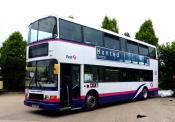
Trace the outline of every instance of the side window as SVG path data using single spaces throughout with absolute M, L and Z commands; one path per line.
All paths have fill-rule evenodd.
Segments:
M 121 51 L 126 51 L 126 39 L 122 38 L 120 38 L 121 46 Z
M 121 81 L 128 81 L 128 73 L 127 69 L 123 68 L 121 71 Z
M 100 82 L 104 82 L 104 77 L 105 75 L 104 70 L 105 72 L 105 67 L 103 66 L 98 66 L 98 81 Z
M 155 48 L 151 47 L 149 47 L 149 54 L 150 58 L 152 58 L 156 59 L 156 53 Z
M 84 82 L 98 82 L 98 73 L 97 66 L 89 65 L 84 65 Z
M 106 47 L 111 49 L 120 50 L 120 42 L 119 37 L 115 37 L 111 35 L 108 34 L 104 34 L 104 41 L 105 47 Z
M 128 69 L 128 81 L 139 81 L 139 70 L 137 69 Z
M 139 81 L 141 81 L 141 82 L 145 80 L 145 74 L 144 70 L 140 70 L 140 76 Z
M 138 44 L 134 42 L 128 41 L 127 42 L 127 51 L 131 53 L 138 54 Z
M 147 81 L 153 81 L 153 71 L 152 70 L 148 70 L 147 75 Z
M 117 68 L 106 68 L 105 71 L 105 82 L 116 82 L 120 81 L 120 74 L 121 74 L 119 69 Z
M 144 82 L 153 81 L 153 71 L 151 70 L 133 69 L 129 68 L 108 67 L 102 66 L 88 65 L 84 65 L 84 81 L 85 83 L 94 82 Z
M 151 70 L 140 70 L 140 81 L 153 81 L 153 71 Z
M 103 46 L 103 43 L 102 32 L 101 32 L 97 30 L 86 27 L 83 27 L 83 30 L 84 42 L 87 44 L 99 46 Z
M 137 69 L 132 69 L 133 79 L 133 81 L 139 81 L 139 70 Z
M 145 56 L 149 56 L 149 54 L 148 47 L 143 45 L 140 45 L 139 43 L 139 54 Z
M 59 33 L 61 34 L 59 34 L 61 39 L 71 40 L 74 41 L 81 42 L 82 40 L 81 26 L 77 24 L 70 22 L 60 19 L 59 24 L 60 22 L 59 27 L 60 25 L 59 29 Z

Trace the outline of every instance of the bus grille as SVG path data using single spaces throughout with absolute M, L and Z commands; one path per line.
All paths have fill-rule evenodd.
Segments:
M 38 100 L 43 100 L 43 94 L 36 94 L 30 93 L 29 95 L 29 99 Z

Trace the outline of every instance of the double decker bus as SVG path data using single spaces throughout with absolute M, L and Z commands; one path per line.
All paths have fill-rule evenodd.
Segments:
M 44 18 L 37 20 L 29 25 L 29 30 L 27 50 L 26 84 L 24 105 L 31 107 L 55 111 L 58 110 L 71 110 L 81 108 L 85 108 L 88 110 L 94 110 L 99 105 L 107 103 L 128 100 L 132 100 L 140 98 L 146 99 L 152 96 L 156 96 L 158 92 L 158 69 L 157 52 L 156 47 L 141 41 L 134 39 L 103 29 L 93 28 L 77 22 L 71 19 L 65 19 L 54 16 L 49 16 Z

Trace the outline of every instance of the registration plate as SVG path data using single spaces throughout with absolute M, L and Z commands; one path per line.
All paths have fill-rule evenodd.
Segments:
M 33 108 L 39 109 L 39 106 L 37 105 L 32 105 L 32 109 Z

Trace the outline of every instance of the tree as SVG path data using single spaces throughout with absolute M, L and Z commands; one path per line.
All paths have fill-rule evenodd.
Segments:
M 0 51 L 1 55 L 0 60 L 0 65 L 2 69 L 3 78 L 4 84 L 4 88 L 8 90 L 18 90 L 23 88 L 24 86 L 25 73 L 26 57 L 26 50 L 25 52 L 26 45 L 26 41 L 24 41 L 22 35 L 19 33 L 21 32 L 15 32 L 11 34 L 8 39 L 4 42 L 2 47 Z
M 130 36 L 129 32 L 125 32 L 124 35 L 128 37 L 130 37 Z
M 118 28 L 116 19 L 112 18 L 114 19 L 111 19 L 107 16 L 105 16 L 103 20 L 102 25 L 101 27 L 108 30 L 118 33 L 119 33 L 119 29 Z
M 166 89 L 170 89 L 170 88 L 175 90 L 175 64 L 174 66 L 175 62 L 175 41 L 171 43 L 166 43 L 168 44 L 164 45 L 159 46 L 159 73 L 159 77 L 160 85 L 159 83 L 160 88 Z
M 158 46 L 158 39 L 155 34 L 155 32 L 153 28 L 153 25 L 151 20 L 146 20 L 140 27 L 139 31 L 136 33 L 135 38 L 142 41 L 146 42 L 153 45 Z

